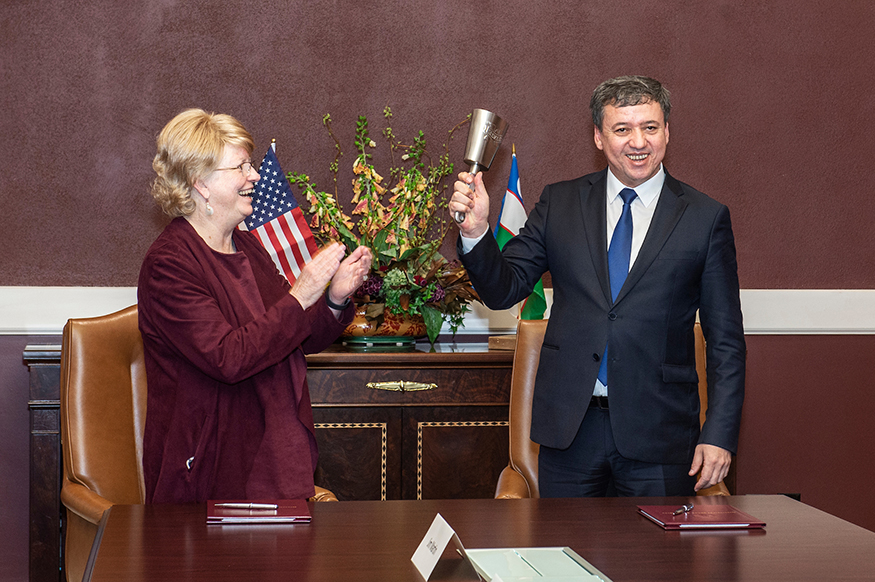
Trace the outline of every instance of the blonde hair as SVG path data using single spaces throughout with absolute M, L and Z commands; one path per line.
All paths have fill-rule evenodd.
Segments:
M 152 166 L 157 175 L 152 187 L 152 196 L 165 213 L 173 217 L 192 215 L 196 207 L 192 192 L 194 183 L 216 169 L 221 160 L 224 148 L 229 145 L 244 148 L 250 155 L 255 148 L 252 137 L 239 121 L 229 115 L 209 113 L 201 109 L 187 109 L 176 116 L 163 128 L 157 139 L 157 152 L 153 160 Z

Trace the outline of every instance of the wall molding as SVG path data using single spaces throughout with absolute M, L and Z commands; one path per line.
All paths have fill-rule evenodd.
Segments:
M 746 333 L 752 335 L 813 335 L 836 334 L 840 335 L 875 334 L 875 290 L 773 290 L 748 289 L 740 291 Z M 60 335 L 67 319 L 98 316 L 116 311 L 136 303 L 136 287 L 0 287 L 0 335 Z M 516 317 L 512 310 L 495 312 L 479 304 L 474 304 L 460 335 L 475 335 L 513 333 L 516 327 Z M 548 289 L 548 303 L 552 298 L 552 289 Z

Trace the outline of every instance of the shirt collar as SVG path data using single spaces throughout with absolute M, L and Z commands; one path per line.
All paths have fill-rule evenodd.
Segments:
M 638 197 L 645 207 L 649 207 L 658 197 L 663 187 L 666 175 L 662 163 L 657 173 L 652 177 L 634 189 Z M 607 194 L 607 200 L 608 204 L 612 204 L 619 195 L 620 191 L 627 187 L 618 180 L 608 167 L 606 188 Z

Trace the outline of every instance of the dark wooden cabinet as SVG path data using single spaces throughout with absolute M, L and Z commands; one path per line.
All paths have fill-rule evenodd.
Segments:
M 507 410 L 489 406 L 470 406 L 462 408 L 444 407 L 413 408 L 405 409 L 403 432 L 402 475 L 402 499 L 481 498 L 493 498 L 499 474 L 508 462 L 508 445 Z
M 433 353 L 427 344 L 412 352 L 362 353 L 335 346 L 322 353 L 308 356 L 308 378 L 321 458 L 315 475 L 318 484 L 332 490 L 341 500 L 420 499 L 492 497 L 499 473 L 508 459 L 507 417 L 513 352 L 487 350 L 485 344 L 437 345 Z M 30 371 L 31 463 L 30 488 L 30 580 L 63 580 L 61 539 L 63 524 L 59 493 L 61 472 L 59 404 L 60 345 L 28 346 L 23 357 Z
M 60 364 L 60 345 L 40 346 L 27 346 L 22 357 L 29 369 L 30 456 L 30 486 L 29 491 L 30 519 L 29 542 L 29 580 L 34 581 L 64 581 L 60 557 L 62 553 L 62 517 L 60 500 L 61 464 L 59 398 Z
M 466 498 L 492 497 L 499 472 L 507 463 L 508 438 L 507 419 L 512 351 L 487 351 L 483 345 L 444 346 L 440 352 L 356 353 L 336 348 L 308 358 L 308 379 L 317 427 L 320 455 L 317 483 L 333 491 L 341 500 Z
M 500 471 L 507 463 L 508 440 L 507 409 L 493 406 L 458 407 L 454 406 L 395 406 L 391 407 L 366 407 L 314 408 L 320 454 L 320 460 L 316 475 L 317 484 L 332 490 L 340 500 L 473 498 L 492 498 Z
M 315 407 L 314 413 L 320 458 L 315 477 L 317 484 L 331 490 L 341 500 L 380 500 L 401 498 L 401 421 L 402 411 L 396 407 L 379 407 L 357 408 L 353 407 L 327 408 Z

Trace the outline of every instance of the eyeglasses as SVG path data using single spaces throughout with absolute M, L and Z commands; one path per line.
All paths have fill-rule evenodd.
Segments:
M 252 170 L 255 170 L 257 174 L 257 170 L 254 165 L 254 161 L 248 160 L 243 162 L 239 165 L 234 167 L 226 168 L 216 168 L 216 171 L 225 170 L 240 170 L 244 176 L 248 176 Z

